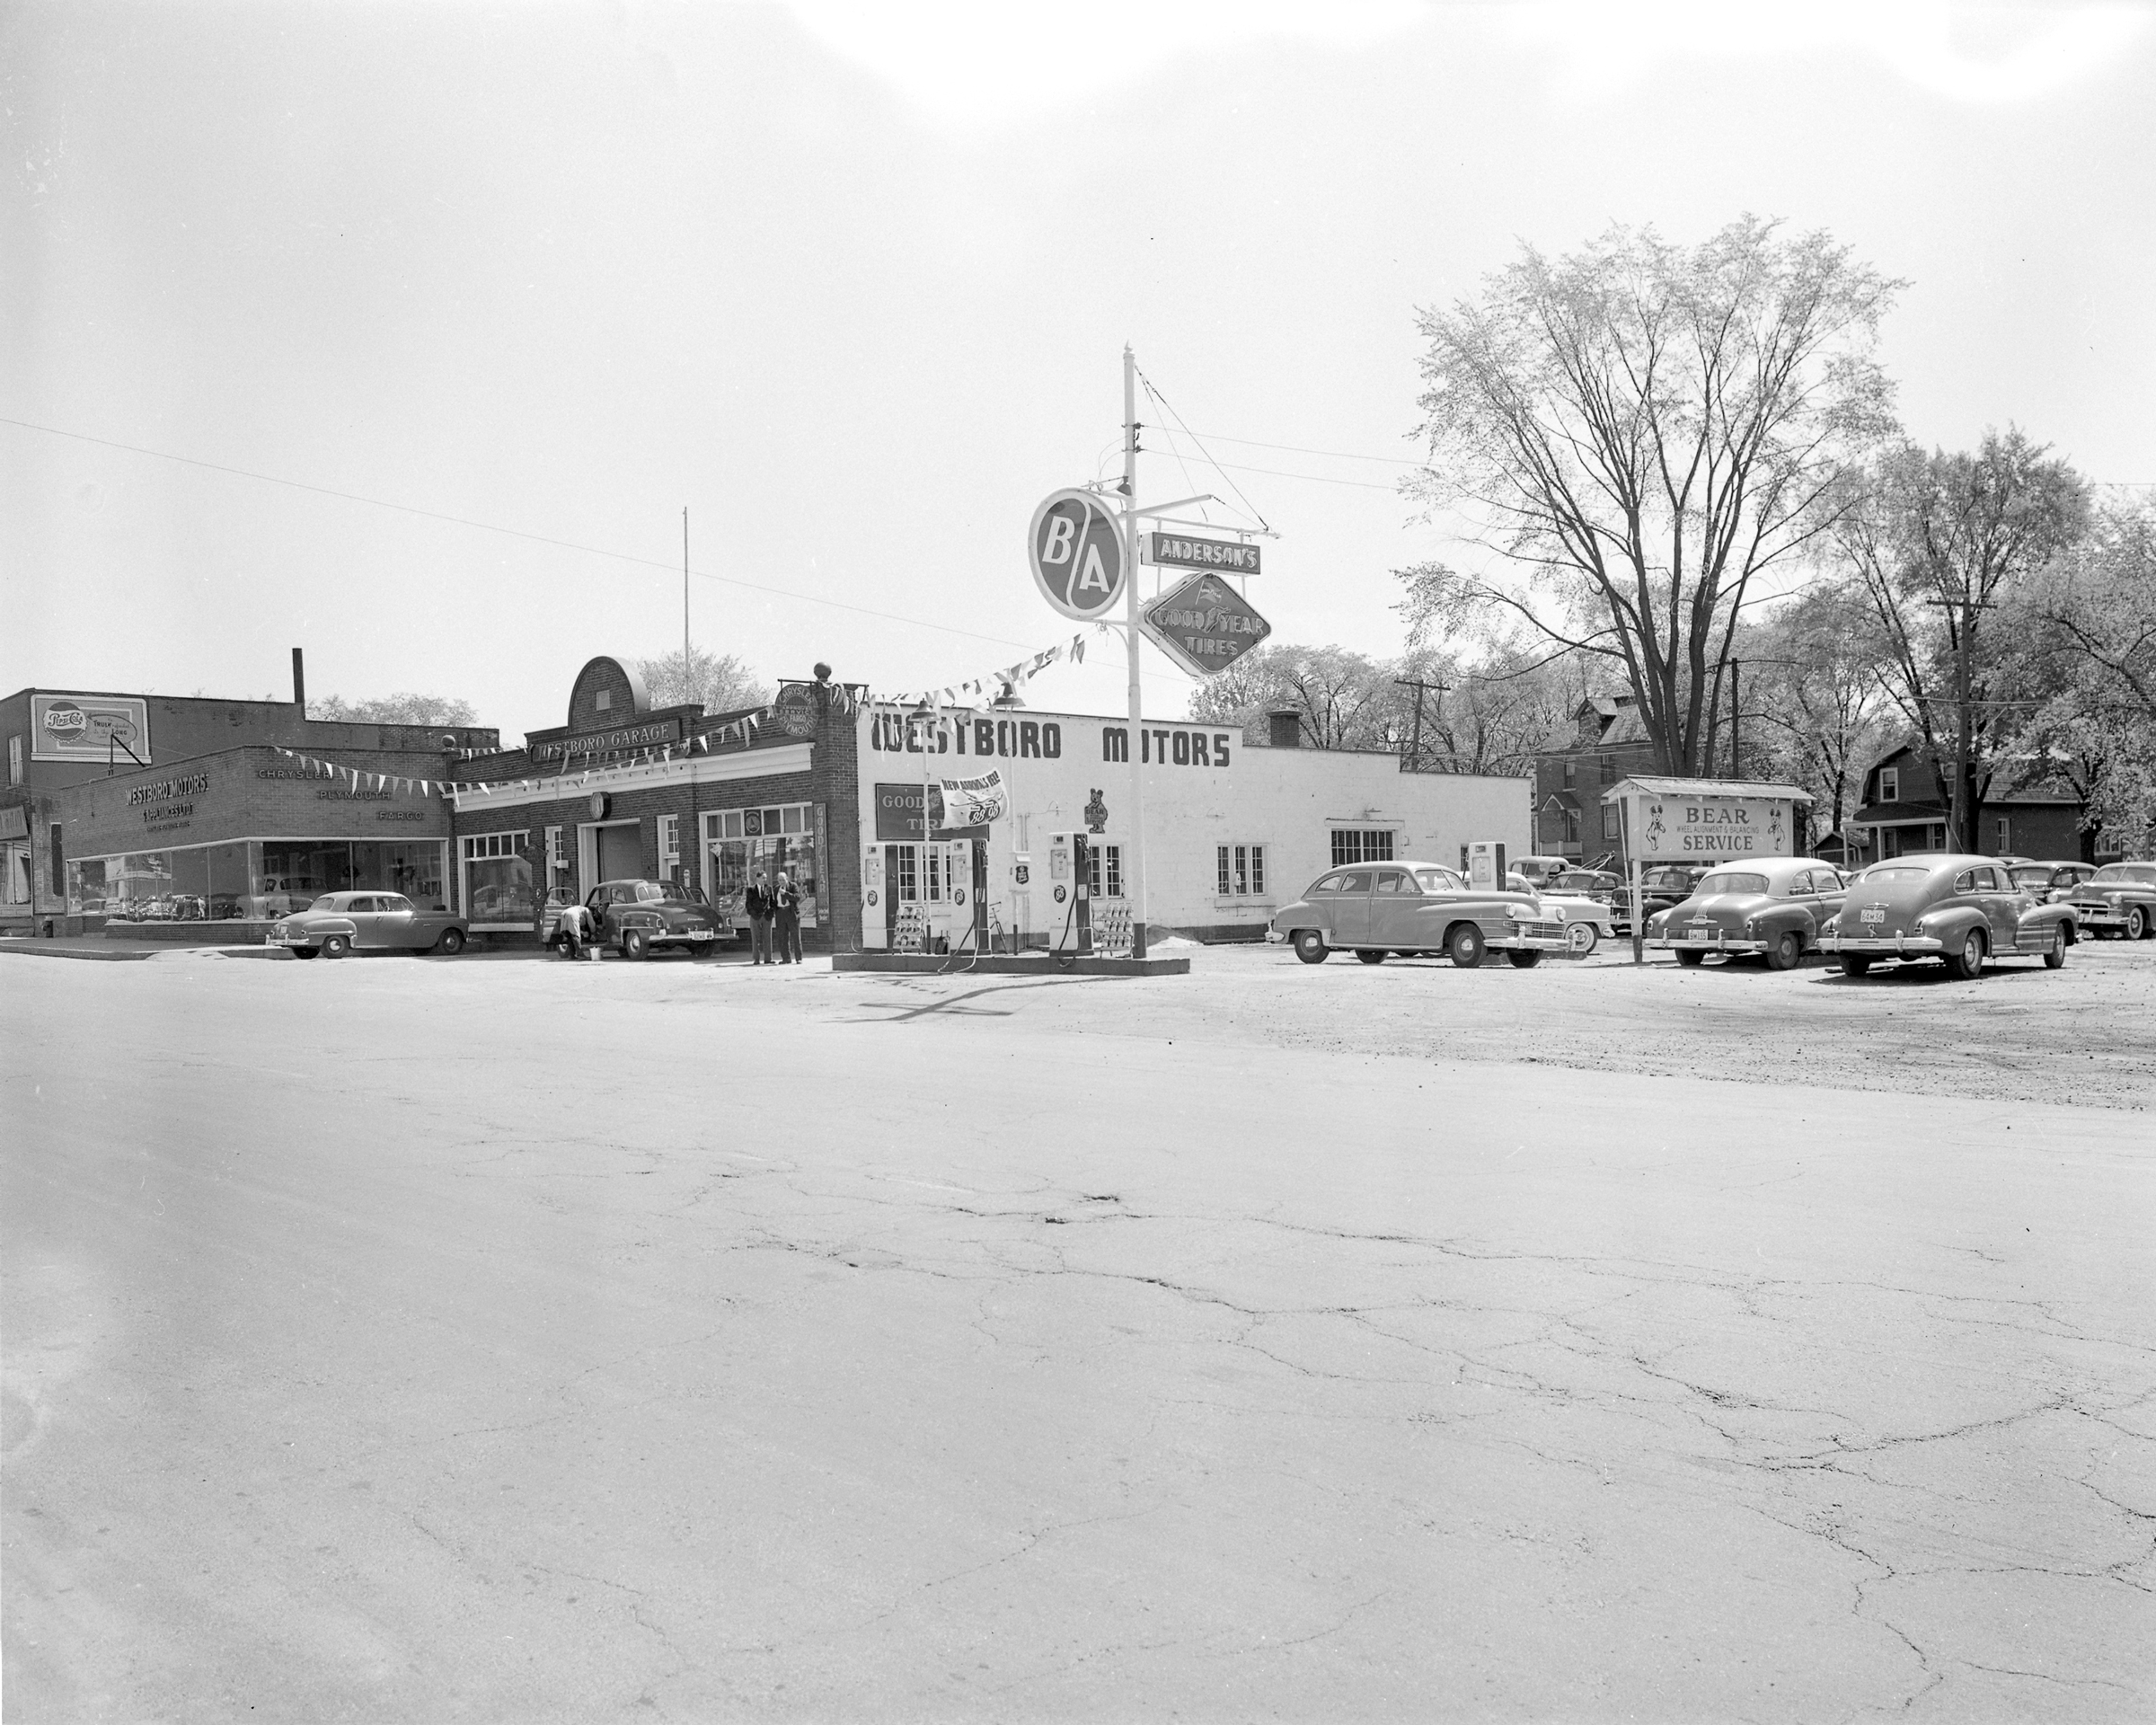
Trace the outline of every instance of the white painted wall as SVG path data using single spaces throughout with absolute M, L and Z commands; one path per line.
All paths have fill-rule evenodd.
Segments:
M 1144 786 L 1148 921 L 1176 928 L 1260 924 L 1331 864 L 1331 832 L 1340 827 L 1392 829 L 1395 856 L 1459 865 L 1462 845 L 1493 839 L 1523 854 L 1532 845 L 1532 783 L 1529 779 L 1401 774 L 1393 755 L 1245 747 L 1238 731 L 1179 721 L 1148 723 Z M 1010 880 L 1009 857 L 1021 844 L 1033 861 L 1033 883 L 1022 925 L 1039 933 L 1053 911 L 1045 876 L 1051 832 L 1086 828 L 1085 808 L 1097 789 L 1109 811 L 1100 842 L 1124 845 L 1127 871 L 1133 810 L 1131 766 L 1104 758 L 1104 736 L 1127 730 L 1122 720 L 1020 709 L 944 720 L 930 769 L 956 777 L 1000 765 L 1011 787 L 1014 818 L 997 823 L 990 842 L 990 889 L 1005 927 L 1012 926 L 1020 910 Z M 876 786 L 921 784 L 923 756 L 905 748 L 902 708 L 864 710 L 857 734 L 864 850 L 878 845 Z M 1265 845 L 1268 890 L 1259 898 L 1217 895 L 1216 847 L 1222 844 Z M 884 908 L 863 904 L 863 945 L 883 944 Z M 931 911 L 932 929 L 959 927 L 967 913 L 950 906 Z M 993 751 L 982 756 L 980 721 L 990 724 Z M 880 884 L 885 871 L 863 867 L 864 883 Z

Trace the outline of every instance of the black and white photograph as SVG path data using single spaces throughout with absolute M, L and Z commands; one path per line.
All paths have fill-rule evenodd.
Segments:
M 12 1725 L 1540 1721 L 1682 1725 L 2145 1721 L 2156 1700 L 2156 4 L 1940 0 L 0 0 L 0 1714 Z

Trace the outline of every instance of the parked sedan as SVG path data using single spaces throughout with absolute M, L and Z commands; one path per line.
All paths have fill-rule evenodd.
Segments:
M 602 881 L 587 898 L 595 942 L 615 945 L 624 959 L 642 960 L 657 948 L 671 947 L 694 952 L 712 950 L 728 933 L 699 889 L 644 880 Z
M 2015 885 L 2028 890 L 2041 902 L 2053 903 L 2068 899 L 2097 872 L 2095 864 L 2077 861 L 2073 862 L 2027 862 L 2010 865 L 2009 872 Z
M 1987 960 L 2008 956 L 2038 958 L 2052 969 L 2063 965 L 2067 946 L 2078 937 L 2078 914 L 2072 904 L 2044 904 L 2012 881 L 2010 872 L 1992 858 L 1965 854 L 1924 854 L 1900 858 L 1871 866 L 1849 887 L 1843 907 L 1821 934 L 1820 949 L 1839 957 L 1844 974 L 1862 977 L 1876 961 L 1939 958 L 1957 978 L 1978 977 Z
M 468 937 L 469 922 L 439 905 L 422 910 L 402 895 L 383 892 L 335 892 L 319 896 L 307 909 L 287 916 L 274 924 L 265 944 L 287 950 L 297 959 L 339 959 L 354 952 L 437 951 L 453 955 L 464 950 Z
M 1651 916 L 1646 927 L 1646 943 L 1653 949 L 1674 951 L 1680 965 L 1699 965 L 1710 953 L 1763 955 L 1772 970 L 1793 969 L 1806 952 L 1819 950 L 1821 930 L 1842 907 L 1845 889 L 1835 869 L 1808 858 L 1763 858 L 1715 869 L 1702 878 L 1687 900 Z
M 2134 941 L 2156 935 L 2156 862 L 2122 862 L 2104 865 L 2068 899 L 2084 929 Z
M 1547 910 L 1555 914 L 1564 924 L 1568 951 L 1578 958 L 1593 953 L 1604 938 L 1614 940 L 1617 931 L 1614 911 L 1608 900 L 1595 893 L 1570 890 L 1563 883 L 1577 879 L 1596 880 L 1597 875 L 1570 871 L 1555 877 L 1554 883 L 1538 889 L 1519 874 L 1508 875 L 1507 885 L 1512 890 L 1534 892 Z
M 1289 943 L 1304 963 L 1320 963 L 1335 949 L 1351 949 L 1363 962 L 1375 964 L 1394 951 L 1404 956 L 1446 956 L 1461 969 L 1479 966 L 1489 950 L 1503 950 L 1514 966 L 1530 968 L 1546 952 L 1566 950 L 1564 922 L 1533 892 L 1471 889 L 1459 871 L 1432 863 L 1404 861 L 1333 870 L 1314 881 L 1301 898 L 1278 909 L 1268 924 L 1267 941 Z

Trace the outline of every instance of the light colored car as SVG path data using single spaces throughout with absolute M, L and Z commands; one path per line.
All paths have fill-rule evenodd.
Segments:
M 2105 864 L 2071 895 L 2070 902 L 2077 914 L 2080 926 L 2094 933 L 2135 940 L 2156 936 L 2156 862 L 2123 861 Z
M 454 956 L 466 945 L 469 925 L 466 919 L 440 906 L 423 910 L 403 895 L 377 890 L 322 894 L 305 910 L 287 915 L 273 924 L 265 944 L 283 948 L 297 959 L 341 958 L 355 952 L 438 951 Z
M 2039 958 L 2051 969 L 2063 965 L 2067 946 L 2079 938 L 2079 919 L 2072 904 L 2040 904 L 2033 894 L 2014 885 L 2010 873 L 1996 859 L 1968 854 L 1929 854 L 1902 857 L 1871 866 L 1849 887 L 1843 907 L 1822 932 L 1820 950 L 1839 957 L 1844 974 L 1862 977 L 1876 962 L 1937 958 L 1959 979 L 1975 978 L 1993 957 Z
M 1515 967 L 1532 968 L 1546 951 L 1563 951 L 1567 946 L 1564 924 L 1533 892 L 1471 889 L 1458 871 L 1437 864 L 1406 860 L 1331 870 L 1311 884 L 1302 898 L 1277 910 L 1268 926 L 1268 942 L 1288 943 L 1305 963 L 1320 963 L 1334 950 L 1351 949 L 1364 963 L 1379 963 L 1392 952 L 1406 956 L 1444 955 L 1462 969 L 1478 967 L 1488 951 L 1503 951 Z
M 1559 914 L 1565 926 L 1567 951 L 1578 958 L 1594 952 L 1603 939 L 1614 939 L 1617 932 L 1615 911 L 1610 903 L 1587 892 L 1568 892 L 1560 884 L 1537 888 L 1518 874 L 1508 874 L 1507 884 L 1510 890 L 1533 892 L 1544 907 Z M 1555 878 L 1560 884 L 1565 877 L 1561 875 Z
M 2015 885 L 2031 892 L 2040 902 L 2056 903 L 2069 898 L 2098 871 L 2095 863 L 2078 862 L 2038 862 L 2012 865 L 2009 870 Z
M 1818 951 L 1822 929 L 1843 906 L 1845 887 L 1833 866 L 1808 858 L 1759 858 L 1721 865 L 1708 872 L 1686 899 L 1649 917 L 1645 933 L 1646 945 L 1652 950 L 1674 951 L 1680 964 L 1697 965 L 1710 954 L 1764 956 L 1771 969 L 1793 969 L 1806 953 Z

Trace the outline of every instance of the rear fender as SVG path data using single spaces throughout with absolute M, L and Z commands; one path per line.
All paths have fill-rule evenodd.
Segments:
M 1917 925 L 1922 933 L 1940 940 L 1950 949 L 1959 943 L 1972 928 L 1982 929 L 1988 945 L 1992 942 L 1991 924 L 1984 912 L 1980 907 L 1962 906 L 1940 909 L 1920 916 Z
M 2019 921 L 2019 930 L 2025 934 L 2032 930 L 2047 929 L 2054 925 L 2063 925 L 2065 941 L 2070 944 L 2078 941 L 2078 917 L 2068 906 L 2062 904 L 2038 905 L 2021 916 Z

